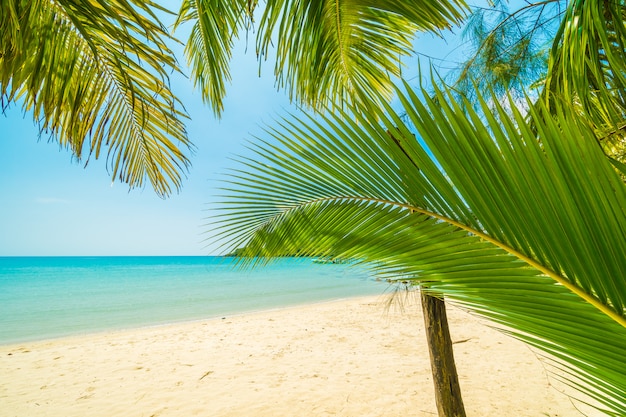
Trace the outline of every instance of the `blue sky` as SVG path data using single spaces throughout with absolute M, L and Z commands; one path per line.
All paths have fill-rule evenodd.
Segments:
M 233 80 L 229 87 L 222 120 L 217 120 L 188 80 L 176 80 L 172 88 L 183 102 L 192 119 L 187 125 L 188 132 L 197 149 L 191 157 L 192 164 L 180 192 L 162 200 L 150 188 L 129 190 L 128 186 L 118 181 L 112 183 L 104 161 L 91 160 L 87 167 L 73 159 L 70 153 L 45 137 L 39 138 L 38 130 L 29 114 L 24 115 L 20 107 L 15 105 L 0 117 L 0 223 L 0 256 L 63 256 L 128 255 L 206 255 L 215 253 L 215 248 L 206 245 L 211 232 L 205 224 L 207 204 L 213 201 L 220 174 L 232 163 L 228 158 L 245 151 L 244 142 L 262 133 L 262 128 L 295 108 L 284 93 L 275 89 L 271 61 L 264 65 L 262 77 L 258 78 L 258 65 L 253 51 L 244 52 L 245 46 L 241 41 L 231 64 Z M 425 35 L 416 45 L 419 50 L 440 57 L 443 43 Z

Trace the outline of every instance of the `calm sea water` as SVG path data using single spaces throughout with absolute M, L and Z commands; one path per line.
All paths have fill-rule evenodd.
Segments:
M 115 329 L 129 328 L 212 317 L 362 295 L 382 294 L 388 285 L 377 281 L 365 270 L 350 265 L 318 264 L 309 259 L 295 258 L 282 259 L 269 266 L 243 270 L 234 266 L 232 258 L 210 257 L 0 257 L 0 344 L 43 339 Z

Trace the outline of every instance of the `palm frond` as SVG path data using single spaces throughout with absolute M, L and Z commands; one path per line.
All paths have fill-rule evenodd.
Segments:
M 624 1 L 595 1 L 571 1 L 555 38 L 550 57 L 549 68 L 543 99 L 548 103 L 561 100 L 567 103 L 578 103 L 582 112 L 594 122 L 600 138 L 610 139 L 617 135 L 623 142 L 626 113 L 626 43 L 625 6 Z M 623 154 L 623 145 L 619 148 Z
M 177 64 L 166 42 L 172 40 L 154 13 L 167 11 L 151 1 L 119 0 L 100 2 L 57 0 L 38 0 L 32 1 L 10 0 L 2 3 L 0 23 L 0 93 L 5 106 L 13 102 L 21 103 L 25 111 L 31 111 L 43 132 L 58 140 L 61 145 L 69 147 L 77 158 L 101 157 L 102 149 L 108 147 L 107 156 L 112 177 L 127 183 L 132 187 L 143 186 L 146 177 L 159 195 L 165 195 L 180 187 L 181 178 L 189 163 L 182 149 L 191 147 L 182 121 L 187 117 L 182 106 L 169 89 L 169 72 L 178 70 Z
M 181 7 L 175 27 L 176 29 L 187 22 L 193 22 L 190 36 L 185 49 L 185 53 L 192 70 L 192 78 L 199 89 L 205 102 L 209 103 L 218 117 L 223 112 L 223 100 L 226 94 L 226 83 L 231 80 L 229 67 L 234 41 L 238 38 L 240 29 L 248 30 L 252 21 L 254 10 L 254 3 L 248 0 L 227 1 L 211 0 L 184 0 Z
M 287 88 L 292 98 L 318 109 L 330 102 L 367 102 L 367 98 L 377 97 L 382 94 L 382 101 L 391 97 L 391 77 L 399 76 L 401 71 L 400 58 L 412 53 L 412 42 L 417 30 L 437 31 L 459 21 L 462 2 L 423 2 L 418 6 L 390 1 L 330 0 L 315 2 L 296 2 L 276 0 L 269 2 L 260 25 L 258 48 L 261 54 L 265 55 L 276 31 L 277 59 L 275 71 L 279 87 Z
M 316 109 L 321 109 L 330 102 L 335 103 L 351 102 L 364 105 L 376 96 L 382 101 L 389 100 L 392 92 L 392 77 L 400 76 L 402 65 L 399 59 L 411 53 L 413 37 L 418 30 L 436 32 L 459 22 L 463 14 L 465 5 L 463 1 L 450 0 L 407 4 L 393 1 L 329 0 L 314 2 L 296 2 L 281 0 L 268 1 L 260 26 L 257 46 L 259 53 L 265 56 L 275 34 L 277 59 L 275 70 L 278 86 L 287 90 L 291 97 Z
M 254 25 L 255 12 L 259 6 L 256 1 L 184 0 L 177 25 L 190 21 L 194 23 L 186 50 L 188 60 L 192 67 L 192 77 L 199 86 L 205 100 L 210 103 L 218 116 L 222 112 L 226 83 L 230 80 L 229 63 L 232 53 L 233 42 L 239 35 L 241 29 L 256 29 L 256 52 L 259 60 L 267 59 L 274 44 L 276 56 L 275 73 L 278 87 L 286 89 L 293 100 L 319 110 L 330 103 L 351 102 L 365 103 L 373 97 L 390 98 L 392 89 L 392 77 L 401 74 L 401 57 L 411 54 L 413 37 L 418 30 L 437 31 L 458 23 L 467 9 L 464 0 L 444 0 L 410 3 L 364 0 L 326 0 L 311 2 L 280 0 L 269 0 L 258 13 L 261 17 L 258 26 Z
M 241 168 L 231 173 L 230 185 L 224 191 L 225 204 L 214 219 L 217 236 L 227 248 L 242 247 L 242 262 L 263 262 L 269 257 L 292 254 L 352 258 L 369 264 L 380 274 L 392 279 L 410 279 L 432 292 L 494 321 L 506 331 L 545 352 L 554 377 L 582 392 L 593 405 L 612 415 L 626 414 L 626 374 L 620 365 L 626 352 L 625 304 L 626 240 L 626 188 L 594 140 L 594 132 L 568 107 L 558 111 L 555 118 L 542 118 L 535 131 L 519 112 L 495 104 L 495 96 L 484 97 L 476 92 L 485 121 L 470 107 L 456 102 L 449 91 L 436 90 L 437 99 L 421 98 L 409 89 L 397 92 L 413 131 L 390 107 L 353 115 L 339 111 L 319 118 L 293 119 L 270 131 L 278 144 L 259 143 L 255 157 L 241 160 Z

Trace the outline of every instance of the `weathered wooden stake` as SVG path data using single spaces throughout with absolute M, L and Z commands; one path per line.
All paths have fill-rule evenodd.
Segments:
M 421 291 L 421 301 L 428 345 L 431 361 L 431 367 L 435 389 L 436 403 L 439 417 L 466 417 L 463 403 L 453 354 L 452 341 L 450 336 L 446 311 L 444 300 L 439 298 L 428 295 Z

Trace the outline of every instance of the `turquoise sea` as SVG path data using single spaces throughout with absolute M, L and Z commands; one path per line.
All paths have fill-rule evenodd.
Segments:
M 234 265 L 232 258 L 216 257 L 0 257 L 0 344 L 46 339 L 72 335 L 201 319 L 363 295 L 383 294 L 389 285 L 375 280 L 365 269 L 343 264 L 320 264 L 306 258 L 284 258 L 268 266 L 242 270 Z

